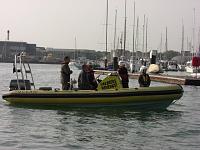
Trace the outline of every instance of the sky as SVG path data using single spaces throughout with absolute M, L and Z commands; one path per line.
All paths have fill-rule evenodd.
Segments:
M 105 36 L 106 4 L 106 0 L 0 0 L 0 40 L 6 40 L 7 34 L 7 30 L 10 30 L 10 41 L 22 41 L 30 43 L 35 43 L 39 46 L 57 48 L 64 48 L 68 49 L 75 48 L 75 37 L 76 39 L 76 47 L 79 49 L 88 49 L 104 51 L 105 49 Z M 200 0 L 127 0 L 127 26 L 126 49 L 132 50 L 133 33 L 134 3 L 135 1 L 136 11 L 136 17 L 139 17 L 139 39 L 140 43 L 139 47 L 141 50 L 142 44 L 142 28 L 144 15 L 148 18 L 147 35 L 148 42 L 147 43 L 148 50 L 160 48 L 161 35 L 162 35 L 163 41 L 162 47 L 164 48 L 165 34 L 166 26 L 168 31 L 168 49 L 180 51 L 181 47 L 182 31 L 182 24 L 184 24 L 185 32 L 185 50 L 187 47 L 187 38 L 190 42 L 193 37 L 193 29 L 195 29 L 195 46 L 199 41 L 198 33 L 200 28 Z M 113 49 L 115 18 L 115 13 L 117 9 L 117 20 L 116 29 L 117 39 L 120 37 L 124 30 L 125 6 L 124 7 L 125 0 L 109 0 L 108 23 L 108 51 Z M 195 26 L 194 23 L 194 7 L 195 9 Z

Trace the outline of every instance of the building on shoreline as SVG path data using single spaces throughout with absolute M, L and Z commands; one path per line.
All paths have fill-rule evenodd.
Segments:
M 0 61 L 3 62 L 12 62 L 15 54 L 22 52 L 25 52 L 27 55 L 34 56 L 36 55 L 36 44 L 30 44 L 26 42 L 9 41 L 0 41 Z
M 81 57 L 85 57 L 86 59 L 93 60 L 98 60 L 103 59 L 104 55 L 105 57 L 105 52 L 101 51 L 90 50 L 86 49 L 67 49 L 53 48 L 37 47 L 37 45 L 35 44 L 30 44 L 26 42 L 10 41 L 6 40 L 8 41 L 0 41 L 0 62 L 13 62 L 14 56 L 15 55 L 21 52 L 23 52 L 25 53 L 27 57 L 27 61 L 33 63 L 59 63 L 63 61 L 64 56 L 71 56 L 69 57 L 73 60 L 79 59 Z

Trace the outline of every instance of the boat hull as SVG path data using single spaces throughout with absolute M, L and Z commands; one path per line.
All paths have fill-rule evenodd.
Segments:
M 24 91 L 20 90 L 16 91 L 12 91 L 8 93 L 3 95 L 3 99 L 11 103 L 18 104 L 38 104 L 43 105 L 47 104 L 58 105 L 79 106 L 87 106 L 91 107 L 96 106 L 150 106 L 159 106 L 168 107 L 174 100 L 178 100 L 182 97 L 183 91 L 182 87 L 178 85 L 168 86 L 136 88 L 116 90 L 96 91 L 87 90 L 69 91 L 52 91 L 32 90 L 28 90 Z

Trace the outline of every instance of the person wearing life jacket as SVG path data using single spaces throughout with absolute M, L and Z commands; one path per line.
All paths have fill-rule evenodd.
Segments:
M 64 57 L 64 62 L 62 63 L 61 72 L 61 78 L 62 90 L 69 90 L 70 86 L 70 76 L 73 72 L 74 71 L 70 70 L 69 65 L 68 65 L 70 61 L 70 57 L 69 56 L 65 56 L 67 57 Z
M 147 69 L 147 67 L 146 66 L 142 66 L 140 69 L 140 73 L 141 72 L 139 76 L 138 80 L 140 87 L 149 87 L 151 82 L 150 76 L 146 73 Z
M 122 87 L 125 88 L 129 88 L 129 77 L 128 72 L 125 66 L 125 64 L 122 64 L 119 66 L 118 73 L 121 78 L 122 82 Z

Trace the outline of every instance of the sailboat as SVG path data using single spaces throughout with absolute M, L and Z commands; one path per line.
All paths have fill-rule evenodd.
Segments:
M 78 57 L 77 49 L 77 45 L 76 41 L 77 43 L 76 38 L 75 36 L 75 47 L 74 54 L 74 58 L 69 64 L 70 66 L 74 66 L 78 69 L 81 69 L 83 64 L 84 64 L 84 62 L 79 60 L 81 59 Z
M 200 68 L 198 67 L 194 67 L 192 64 L 192 60 L 193 58 L 197 56 L 200 57 L 200 56 L 197 55 L 199 52 L 197 52 L 196 51 L 196 56 L 194 56 L 195 52 L 196 45 L 195 44 L 195 8 L 194 11 L 194 20 L 193 35 L 193 47 L 192 51 L 193 49 L 192 56 L 193 56 L 190 61 L 189 60 L 186 64 L 185 70 L 186 68 L 186 72 L 191 73 L 200 73 Z
M 130 59 L 129 64 L 130 71 L 131 73 L 135 72 L 139 72 L 140 68 L 143 64 L 143 61 L 144 59 L 137 60 L 137 53 L 136 51 L 138 50 L 139 40 L 139 17 L 137 17 L 137 21 L 136 26 L 135 28 L 135 18 L 136 20 L 135 16 L 136 12 L 135 14 L 135 1 L 134 4 L 134 11 L 133 26 L 133 48 L 132 55 Z M 136 31 L 135 33 L 135 29 L 136 27 Z M 125 17 L 126 19 L 126 16 Z
M 184 25 L 182 25 L 182 37 L 181 50 L 181 61 L 179 65 L 178 63 L 178 70 L 181 71 L 185 71 L 185 65 L 183 63 L 183 59 L 185 55 L 184 50 Z
M 130 61 L 130 71 L 131 73 L 136 72 L 135 59 L 135 53 L 134 55 L 135 51 L 135 1 L 134 3 L 134 15 L 133 28 L 133 50 L 132 55 Z
M 124 28 L 124 37 L 123 38 L 124 42 L 123 45 L 124 43 L 123 47 L 122 56 L 120 58 L 120 62 L 119 60 L 118 65 L 124 65 L 128 68 L 129 68 L 128 63 L 125 59 L 126 44 L 126 26 L 127 22 L 126 11 L 127 0 L 125 0 L 125 13 Z M 120 42 L 121 46 L 121 50 L 122 48 L 122 34 L 121 36 Z
M 194 69 L 196 72 L 192 73 L 191 74 L 192 77 L 200 78 L 200 67 L 193 67 Z M 199 48 L 197 54 L 198 59 L 200 60 L 200 29 L 199 31 Z M 196 69 L 197 70 L 195 70 L 195 69 Z
M 192 64 L 194 60 L 192 60 L 196 58 L 195 57 L 198 57 L 200 60 L 200 45 L 199 43 L 199 48 L 197 53 L 196 56 L 194 56 L 191 58 L 193 59 L 187 62 L 186 63 L 186 68 L 185 66 L 186 72 L 191 73 L 192 77 L 193 76 L 195 75 L 193 74 L 194 72 L 196 76 L 198 72 L 199 75 L 200 73 L 200 67 L 196 67 L 192 65 L 194 64 Z

